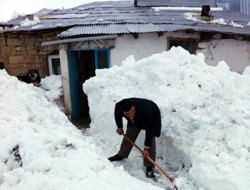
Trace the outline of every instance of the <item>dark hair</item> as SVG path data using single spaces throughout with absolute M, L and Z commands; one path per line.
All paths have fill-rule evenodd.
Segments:
M 121 110 L 126 112 L 130 110 L 132 106 L 132 103 L 129 101 L 125 99 L 120 102 L 120 106 Z

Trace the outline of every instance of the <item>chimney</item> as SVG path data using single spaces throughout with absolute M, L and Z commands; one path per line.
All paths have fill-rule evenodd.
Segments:
M 209 17 L 210 15 L 210 5 L 202 5 L 201 16 Z
M 137 0 L 134 0 L 134 6 L 137 7 L 138 5 L 137 4 Z
M 28 14 L 24 16 L 30 20 L 34 20 L 34 15 L 32 14 Z

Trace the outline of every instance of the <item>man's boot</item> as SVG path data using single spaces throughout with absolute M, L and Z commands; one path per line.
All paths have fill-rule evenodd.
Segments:
M 155 178 L 154 171 L 153 167 L 146 167 L 146 177 L 151 178 Z
M 117 154 L 113 156 L 109 158 L 108 157 L 109 161 L 113 162 L 114 161 L 120 161 L 124 158 Z

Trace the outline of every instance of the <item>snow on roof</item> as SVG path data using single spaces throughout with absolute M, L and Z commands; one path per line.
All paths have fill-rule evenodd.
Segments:
M 234 27 L 243 28 L 244 28 L 244 26 L 233 21 L 232 21 L 228 24 Z
M 210 0 L 177 0 L 144 0 L 138 0 L 136 1 L 138 6 L 180 6 L 189 7 L 187 6 L 201 7 L 203 5 L 208 5 L 213 6 L 215 4 L 214 1 Z
M 211 21 L 207 21 L 203 20 L 200 18 L 200 14 L 191 12 L 193 13 L 187 12 L 189 13 L 185 13 L 184 16 L 187 20 L 190 20 L 203 23 L 208 23 L 223 25 L 227 25 L 238 28 L 244 28 L 244 26 L 233 21 L 224 21 L 226 20 L 222 18 L 216 19 L 212 19 Z
M 187 26 L 192 27 L 199 24 L 202 21 L 193 19 L 188 20 L 184 18 L 183 14 L 186 12 L 192 13 L 192 10 L 187 11 L 188 7 L 180 8 L 164 8 L 160 7 L 159 9 L 155 7 L 153 9 L 150 7 L 135 7 L 131 1 L 109 1 L 105 2 L 99 2 L 86 4 L 70 9 L 60 9 L 52 11 L 48 11 L 48 14 L 40 16 L 40 23 L 27 27 L 16 27 L 2 31 L 0 32 L 23 31 L 28 31 L 50 29 L 66 27 L 82 26 L 84 27 L 97 26 L 104 27 L 108 25 L 127 25 L 145 24 L 145 28 L 149 24 L 154 25 L 158 24 L 167 25 L 181 25 L 187 27 Z M 215 11 L 221 8 L 216 8 L 211 11 L 215 21 L 222 18 L 227 23 L 233 22 L 243 26 L 242 30 L 237 32 L 236 34 L 249 34 L 249 28 L 245 27 L 249 21 L 248 17 L 240 13 L 233 12 Z M 204 31 L 211 31 L 206 29 L 208 27 L 214 27 L 214 22 L 206 23 L 204 22 L 201 27 L 207 25 Z M 227 24 L 227 27 L 222 30 L 230 33 L 233 27 Z M 92 34 L 100 33 L 100 31 L 92 30 Z M 111 31 L 108 32 L 110 33 L 116 32 L 110 26 Z M 17 24 L 21 22 L 20 18 L 15 21 Z M 147 29 L 141 30 L 146 32 Z
M 199 12 L 203 9 L 200 7 L 152 7 L 152 9 L 156 10 L 154 11 L 166 10 L 170 10 L 175 11 L 173 10 L 178 11 L 199 11 Z M 209 9 L 212 11 L 223 11 L 223 8 L 219 7 L 213 7 Z
M 64 19 L 79 18 L 83 18 L 88 16 L 88 14 L 63 14 L 59 15 L 60 14 L 56 15 L 48 15 L 43 17 L 43 18 L 50 19 Z
M 116 125 L 114 119 L 114 108 L 116 103 L 124 98 L 134 97 L 150 99 L 157 103 L 161 111 L 162 121 L 162 132 L 157 145 L 157 160 L 175 176 L 179 189 L 188 190 L 198 189 L 217 190 L 232 188 L 236 190 L 248 190 L 250 185 L 249 177 L 250 169 L 250 143 L 249 139 L 250 135 L 250 75 L 241 75 L 230 71 L 226 63 L 221 63 L 216 67 L 205 64 L 203 54 L 192 55 L 184 49 L 173 47 L 170 51 L 150 56 L 137 61 L 131 56 L 125 60 L 121 66 L 114 66 L 110 69 L 96 70 L 96 76 L 86 81 L 83 86 L 84 92 L 87 94 L 90 108 L 91 124 L 88 134 L 94 137 L 98 146 L 102 147 L 105 155 L 109 156 L 118 152 L 121 141 L 121 137 L 115 133 Z M 135 149 L 123 164 L 132 175 L 141 176 L 140 170 L 142 161 Z M 137 141 L 138 145 L 143 147 L 145 137 L 143 132 Z M 188 164 L 190 159 L 191 164 L 189 169 Z M 123 126 L 126 130 L 126 121 Z M 171 171 L 171 167 L 175 172 Z
M 25 18 L 25 20 L 23 20 L 20 24 L 20 26 L 24 26 L 24 27 L 28 26 L 32 26 L 37 24 L 40 23 L 40 19 L 39 18 L 35 16 L 33 20 L 28 19 L 30 18 Z

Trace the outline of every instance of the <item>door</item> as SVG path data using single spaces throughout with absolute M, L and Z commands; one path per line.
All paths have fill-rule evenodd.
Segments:
M 84 118 L 89 117 L 89 108 L 86 94 L 83 91 L 83 86 L 82 88 L 83 83 L 91 77 L 95 76 L 95 70 L 98 69 L 108 68 L 110 64 L 110 50 L 108 49 L 86 49 L 82 50 L 70 50 L 68 55 L 69 59 L 69 73 L 71 101 L 72 109 L 72 119 L 75 120 L 83 119 Z

